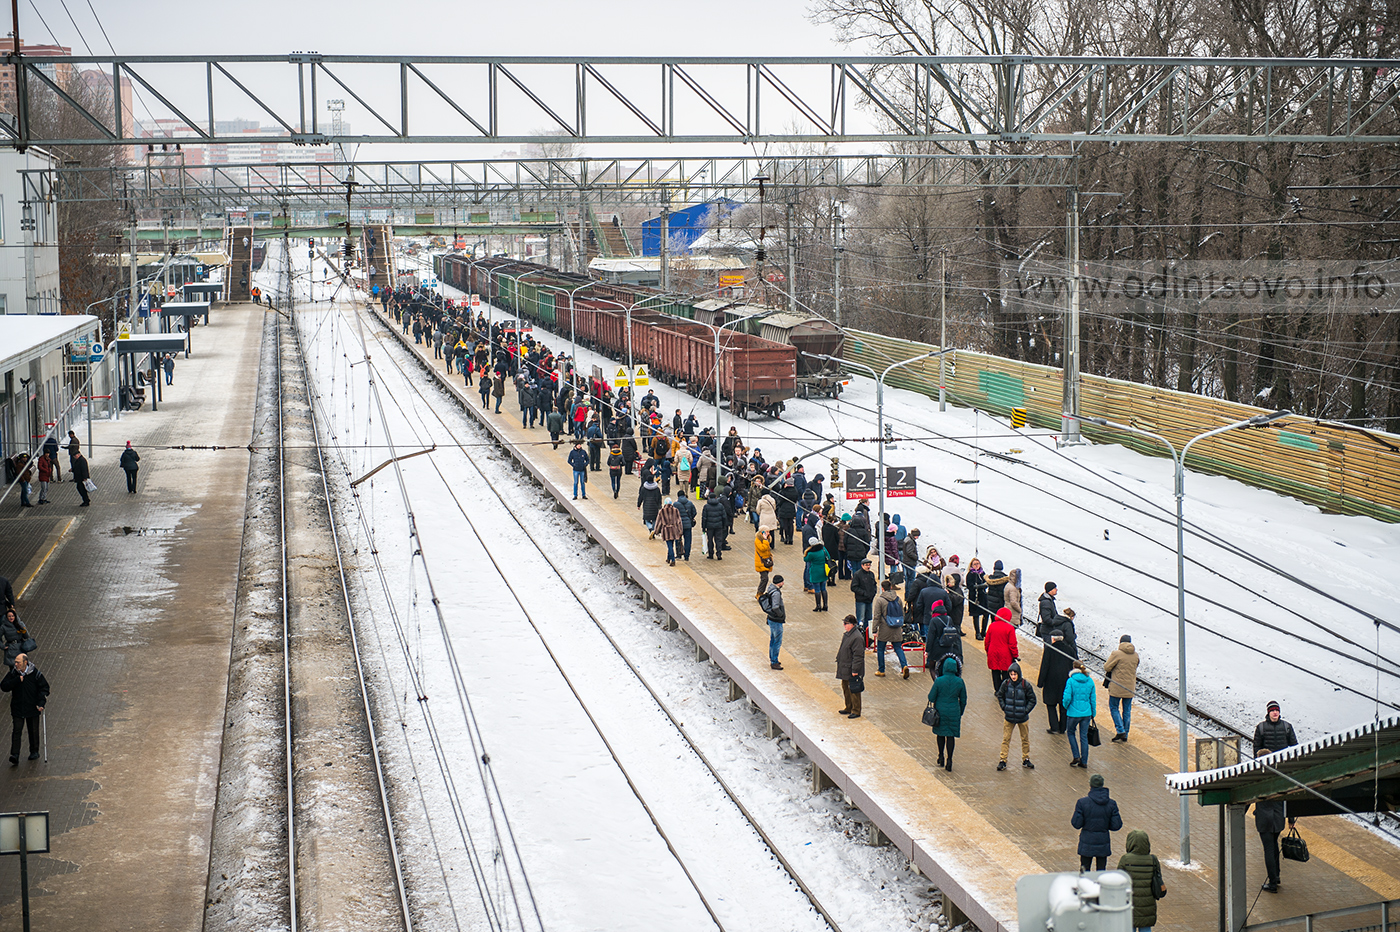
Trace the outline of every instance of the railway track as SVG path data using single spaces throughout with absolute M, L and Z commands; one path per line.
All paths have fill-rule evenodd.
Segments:
M 320 433 L 310 409 L 305 361 L 292 324 L 279 320 L 276 358 L 282 660 L 287 916 L 292 931 L 321 929 L 412 930 L 411 914 L 360 653 L 336 524 L 329 508 L 330 497 Z
M 606 616 L 616 613 L 615 603 L 588 591 L 560 561 L 558 542 L 541 541 L 538 530 L 519 517 L 524 509 L 479 448 L 490 444 L 490 438 L 474 424 L 453 423 L 440 409 L 457 401 L 424 393 L 416 377 L 398 357 L 410 358 L 396 347 L 387 353 L 370 348 L 376 363 L 388 358 L 389 366 L 378 366 L 382 387 L 399 396 L 398 404 L 422 420 L 421 429 L 472 471 L 468 482 L 445 474 L 437 456 L 424 458 L 413 467 L 420 488 L 424 471 L 431 472 L 449 496 L 440 506 L 455 510 L 454 524 L 465 524 L 471 543 L 458 542 L 458 548 L 477 549 L 489 561 L 540 643 L 717 928 L 724 930 L 770 927 L 841 930 L 841 926 L 796 861 L 702 749 L 665 694 L 629 656 L 612 631 Z M 528 486 L 517 494 L 535 498 L 538 508 L 538 493 Z M 383 322 L 368 314 L 378 333 Z

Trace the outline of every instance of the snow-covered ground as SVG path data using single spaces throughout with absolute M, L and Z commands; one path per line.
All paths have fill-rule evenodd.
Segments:
M 945 413 L 920 393 L 887 388 L 884 416 L 902 442 L 886 453 L 886 465 L 916 466 L 920 481 L 917 498 L 889 499 L 886 509 L 942 553 L 1023 568 L 1025 616 L 1033 620 L 1045 581 L 1059 584 L 1058 606 L 1075 608 L 1079 644 L 1104 655 L 1130 633 L 1142 659 L 1140 675 L 1175 692 L 1178 644 L 1174 499 L 1171 462 L 1110 444 L 1057 448 L 1051 434 L 1036 429 L 1013 431 L 1003 419 L 950 405 Z M 1250 734 L 1269 700 L 1278 700 L 1304 740 L 1400 710 L 1400 633 L 1373 620 L 1400 625 L 1400 527 L 1361 517 L 1328 515 L 1300 501 L 1221 477 L 1188 472 L 1185 482 L 1188 692 L 1192 704 Z M 839 400 L 790 401 L 781 420 L 721 418 L 724 432 L 734 424 L 771 461 L 815 450 L 838 438 L 872 438 L 876 433 L 874 381 L 856 376 Z M 823 452 L 809 463 L 808 475 L 828 471 L 828 456 L 839 456 L 842 469 L 875 466 L 875 444 L 866 439 Z M 714 407 L 652 380 L 663 411 L 694 411 L 703 426 L 714 425 Z M 582 349 L 577 358 L 583 370 L 613 361 Z M 1258 558 L 1319 591 L 1250 562 L 1241 553 Z M 568 333 L 545 339 L 556 349 L 569 350 Z
M 661 614 L 643 609 L 632 588 L 491 442 L 446 394 L 424 382 L 409 354 L 365 324 L 374 369 L 364 366 L 360 326 L 323 305 L 297 312 L 328 443 L 344 483 L 388 459 L 390 437 L 399 454 L 437 442 L 438 452 L 401 463 L 403 486 L 392 468 L 359 486 L 357 500 L 341 499 L 364 617 L 374 619 L 364 643 L 382 706 L 398 709 L 380 733 L 403 738 L 386 744 L 420 928 L 484 927 L 486 906 L 534 927 L 532 899 L 548 929 L 713 929 L 709 909 L 730 929 L 816 929 L 825 926 L 689 754 L 678 734 L 588 616 L 596 616 L 625 653 L 845 929 L 931 928 L 937 920 L 926 882 L 909 871 L 897 851 L 865 847 L 858 815 L 832 793 L 810 796 L 806 764 L 787 742 L 766 740 L 761 717 L 725 699 L 725 683 L 714 668 L 693 662 L 693 646 L 679 633 L 660 630 Z M 416 521 L 417 537 L 410 537 L 404 498 Z M 490 768 L 477 767 L 484 750 Z

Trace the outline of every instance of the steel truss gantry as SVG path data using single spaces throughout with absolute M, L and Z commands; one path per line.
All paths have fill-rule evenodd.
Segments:
M 218 211 L 241 207 L 257 210 L 344 210 L 347 179 L 352 183 L 356 209 L 472 209 L 499 205 L 576 204 L 580 197 L 600 197 L 614 204 L 659 204 L 666 195 L 699 201 L 725 197 L 746 201 L 756 194 L 755 178 L 763 175 L 776 190 L 845 191 L 899 187 L 938 187 L 1013 184 L 1022 187 L 1064 186 L 1072 179 L 1072 155 L 991 155 L 978 158 L 943 153 L 928 155 L 800 156 L 783 158 L 719 157 L 524 159 L 367 162 L 344 165 L 328 162 L 196 165 L 173 164 L 24 170 L 26 200 L 69 202 L 124 200 L 134 209 L 165 208 Z
M 101 70 L 115 86 L 124 81 L 178 123 L 180 133 L 207 144 L 249 142 L 249 135 L 219 126 L 220 119 L 265 115 L 296 144 L 441 143 L 551 144 L 565 138 L 596 143 L 1009 143 L 1105 141 L 1400 142 L 1400 59 L 972 56 L 842 57 L 489 57 L 292 54 L 255 56 L 4 56 L 3 64 L 16 70 L 18 120 L 3 130 L 17 144 L 78 146 L 150 142 L 146 129 L 125 124 L 118 94 L 101 107 L 84 105 L 51 77 L 62 65 Z M 40 88 L 58 96 L 91 130 L 85 138 L 57 138 L 38 131 L 28 113 Z M 325 97 L 343 99 L 353 132 L 333 134 Z

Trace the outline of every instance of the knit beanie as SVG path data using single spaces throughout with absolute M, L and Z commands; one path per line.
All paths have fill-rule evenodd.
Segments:
M 1056 583 L 1052 582 L 1045 582 L 1044 592 L 1049 593 L 1057 589 Z
M 1266 709 L 1266 713 L 1276 711 L 1281 711 L 1280 704 L 1276 701 L 1270 701 L 1267 705 Z
M 1091 788 L 1102 788 L 1105 782 L 1103 776 L 1099 774 L 1093 774 L 1090 779 L 1090 784 Z

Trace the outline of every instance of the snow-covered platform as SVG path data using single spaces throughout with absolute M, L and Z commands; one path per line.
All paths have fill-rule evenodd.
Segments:
M 1077 832 L 1069 824 L 1076 800 L 1087 792 L 1089 774 L 1101 773 L 1122 810 L 1125 831 L 1114 839 L 1114 864 L 1128 829 L 1145 829 L 1166 865 L 1170 895 L 1159 904 L 1159 924 L 1202 932 L 1217 929 L 1216 811 L 1192 809 L 1194 864 L 1186 871 L 1176 864 L 1179 806 L 1163 779 L 1178 768 L 1176 725 L 1138 704 L 1130 743 L 1093 749 L 1088 771 L 1070 767 L 1066 739 L 1047 735 L 1040 710 L 1031 718 L 1033 770 L 1021 769 L 1016 745 L 1007 772 L 995 771 L 1002 729 L 981 644 L 969 636 L 965 642 L 969 699 L 953 774 L 935 768 L 936 746 L 919 720 L 930 684 L 926 673 L 876 678 L 874 656 L 868 656 L 863 718 L 853 722 L 835 714 L 842 701 L 834 663 L 843 617 L 854 608 L 845 584 L 832 588 L 830 613 L 812 613 L 810 597 L 802 595 L 800 548 L 778 546 L 775 569 L 793 581 L 785 587 L 788 615 L 782 672 L 768 668 L 768 631 L 753 597 L 756 581 L 748 525 L 737 521 L 729 560 L 707 562 L 698 538 L 691 563 L 668 567 L 662 542 L 649 540 L 635 505 L 638 479 L 625 476 L 621 498 L 612 499 L 604 473 L 592 473 L 588 501 L 572 501 L 566 443 L 553 451 L 543 428 L 523 429 L 512 396 L 498 415 L 482 412 L 478 393 L 390 324 L 393 332 L 513 455 L 733 681 L 889 839 L 983 931 L 1016 928 L 1015 880 L 1024 874 L 1077 869 Z M 1400 850 L 1360 827 L 1332 816 L 1299 823 L 1314 856 L 1307 865 L 1285 864 L 1282 892 L 1260 898 L 1251 921 L 1267 921 L 1340 905 L 1400 897 Z M 1034 644 L 1021 640 L 1021 664 L 1033 682 L 1040 658 Z M 1249 849 L 1250 876 L 1263 881 L 1262 852 L 1256 844 Z M 763 442 L 770 457 L 790 455 L 771 440 Z
M 238 576 L 264 308 L 232 303 L 197 334 L 204 351 L 188 360 L 180 359 L 157 411 L 143 410 L 93 423 L 94 448 L 89 450 L 85 427 L 77 431 L 98 489 L 85 509 L 70 478 L 67 453 L 59 453 L 64 482 L 49 487 L 50 504 L 21 511 L 14 496 L 14 516 L 0 520 L 0 574 L 12 579 L 21 612 L 40 648 L 33 657 L 52 685 L 47 717 L 48 761 L 27 761 L 25 747 L 16 768 L 0 761 L 0 809 L 50 812 L 51 853 L 29 858 L 29 887 L 35 928 L 201 930 L 209 866 L 209 840 L 219 772 L 234 600 Z M 19 866 L 15 857 L 0 858 L 0 911 L 18 928 Z M 137 494 L 128 494 L 118 458 L 128 439 L 141 454 Z

